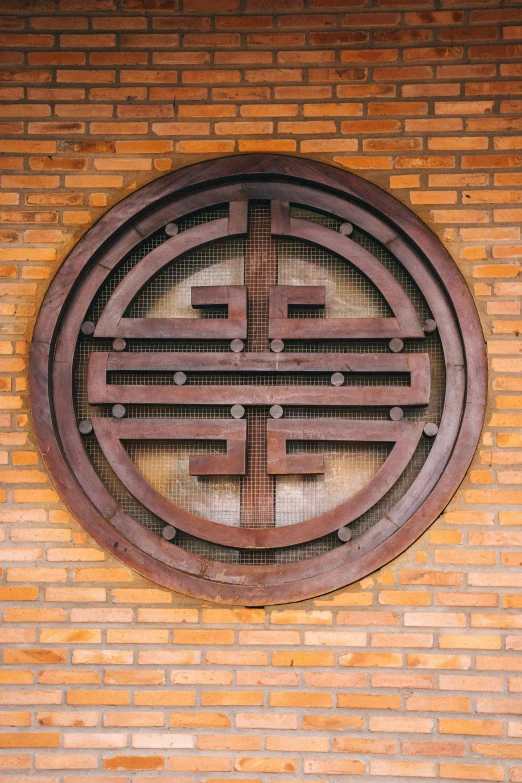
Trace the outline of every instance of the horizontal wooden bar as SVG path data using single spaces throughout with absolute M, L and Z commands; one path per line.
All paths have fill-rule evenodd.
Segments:
M 324 459 L 322 454 L 287 454 L 287 441 L 308 442 L 312 441 L 337 442 L 384 442 L 395 443 L 410 434 L 414 444 L 418 441 L 418 427 L 406 422 L 381 421 L 377 422 L 329 419 L 287 420 L 282 419 L 267 421 L 267 468 L 269 475 L 312 474 L 324 473 Z
M 399 355 L 377 354 L 313 354 L 229 353 L 119 353 L 97 352 L 90 355 L 88 373 L 88 399 L 90 404 L 132 403 L 137 404 L 252 405 L 269 406 L 274 404 L 316 406 L 399 406 L 428 405 L 430 396 L 430 367 L 428 354 L 403 354 Z M 189 385 L 122 385 L 106 383 L 106 371 L 154 371 L 212 372 L 241 371 L 278 373 L 301 372 L 323 372 L 368 373 L 370 381 L 371 373 L 396 372 L 409 372 L 411 377 L 410 386 L 320 386 L 309 384 L 293 385 Z
M 238 338 L 245 339 L 247 335 L 247 319 L 233 319 L 225 318 L 213 319 L 191 318 L 122 318 L 110 336 L 116 336 L 125 338 L 146 339 L 164 339 L 225 340 Z
M 318 372 L 371 373 L 420 373 L 429 377 L 429 357 L 427 353 L 404 353 L 396 354 L 374 353 L 342 353 L 238 352 L 167 352 L 97 352 L 91 354 L 90 362 L 101 361 L 109 372 L 145 371 L 230 372 Z
M 95 418 L 93 424 L 96 435 L 103 450 L 116 472 L 122 468 L 116 468 L 118 463 L 122 466 L 127 465 L 128 458 L 124 459 L 120 444 L 120 440 L 198 440 L 227 441 L 227 454 L 194 455 L 189 458 L 189 475 L 241 475 L 245 473 L 246 463 L 246 421 L 230 419 L 147 419 L 122 419 L 118 420 Z M 142 494 L 152 490 L 140 473 L 137 478 L 134 472 L 127 477 L 127 487 L 137 496 L 135 484 L 139 482 Z

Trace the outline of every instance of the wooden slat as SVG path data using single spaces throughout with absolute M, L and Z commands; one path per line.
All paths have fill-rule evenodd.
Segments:
M 286 209 L 286 202 L 272 202 L 274 211 L 273 233 L 308 241 L 327 249 L 344 259 L 362 273 L 379 291 L 394 314 L 394 318 L 378 319 L 345 318 L 303 319 L 288 319 L 279 315 L 270 322 L 270 337 L 296 339 L 330 339 L 383 337 L 422 338 L 424 334 L 418 315 L 403 288 L 389 270 L 368 251 L 347 237 L 315 222 L 291 217 L 287 220 L 282 216 Z M 286 291 L 273 293 L 278 301 L 278 312 L 283 309 L 283 301 Z M 312 286 L 310 304 L 316 304 L 317 286 Z M 298 299 L 305 296 L 305 286 L 299 286 Z M 306 301 L 298 300 L 296 304 L 306 304 Z
M 243 202 L 239 202 L 241 206 L 235 210 L 231 203 L 234 219 L 222 218 L 189 229 L 164 242 L 141 259 L 120 282 L 110 297 L 100 317 L 94 333 L 94 337 L 128 337 L 181 339 L 193 337 L 195 339 L 229 339 L 246 337 L 246 317 L 237 319 L 215 319 L 211 322 L 195 319 L 182 318 L 166 319 L 127 319 L 123 315 L 136 295 L 159 271 L 179 257 L 190 251 L 216 240 L 246 233 L 247 227 Z M 231 224 L 235 234 L 230 233 Z
M 102 447 L 111 439 L 126 440 L 200 440 L 226 441 L 227 447 L 227 454 L 189 456 L 189 475 L 241 475 L 245 473 L 246 457 L 246 422 L 230 419 L 122 419 L 118 420 L 94 418 L 93 423 L 95 432 Z M 133 486 L 128 484 L 128 489 L 133 493 Z
M 95 352 L 89 357 L 88 380 L 88 399 L 90 404 L 118 403 L 198 405 L 298 405 L 331 406 L 361 405 L 368 406 L 397 406 L 428 405 L 430 397 L 430 367 L 428 354 L 305 354 L 241 353 L 237 354 L 201 353 L 117 353 Z M 367 373 L 370 381 L 372 373 L 410 373 L 410 386 L 380 385 L 357 386 L 347 385 L 342 386 L 294 385 L 174 385 L 128 385 L 106 384 L 106 371 L 126 372 L 139 370 L 202 372 L 267 372 L 272 374 L 297 372 L 311 374 L 321 372 Z

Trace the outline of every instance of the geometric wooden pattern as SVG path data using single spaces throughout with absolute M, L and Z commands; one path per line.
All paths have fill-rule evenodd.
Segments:
M 34 422 L 42 453 L 61 495 L 90 534 L 124 562 L 162 585 L 210 600 L 255 605 L 303 599 L 348 584 L 387 562 L 409 546 L 441 512 L 465 474 L 482 429 L 486 392 L 486 376 L 482 333 L 471 296 L 450 255 L 426 226 L 394 198 L 352 174 L 303 159 L 266 155 L 249 155 L 203 163 L 160 178 L 111 209 L 75 247 L 52 282 L 37 321 L 31 355 L 31 386 Z M 280 522 L 281 491 L 282 481 L 321 481 L 329 469 L 325 455 L 340 446 L 364 448 L 386 444 L 390 451 L 365 484 L 332 506 L 306 514 L 306 494 L 300 494 L 302 519 Z M 133 315 L 133 303 L 151 284 L 193 254 L 212 260 L 213 249 L 235 240 L 245 243 L 243 281 L 214 284 L 195 277 L 182 315 Z M 335 315 L 329 314 L 327 286 L 316 273 L 304 282 L 278 281 L 278 256 L 284 244 L 319 249 L 371 288 L 389 314 L 354 317 L 342 301 Z M 132 458 L 132 444 L 150 444 L 151 454 L 171 454 L 164 444 L 180 444 L 187 457 L 186 475 L 175 478 L 182 488 L 175 497 L 153 485 Z M 219 494 L 218 478 L 228 481 L 239 516 L 226 524 L 185 507 L 181 497 L 206 482 Z M 150 518 L 179 531 L 174 541 L 166 541 L 119 499 L 122 491 Z M 435 329 L 443 354 L 445 375 L 435 375 L 426 342 Z M 402 277 L 352 234 L 354 227 L 391 255 Z M 347 541 L 346 529 L 382 507 L 374 522 Z M 116 279 L 92 324 L 86 322 L 91 306 L 112 279 Z M 85 381 L 77 375 L 79 343 L 90 345 Z M 435 387 L 444 404 L 436 426 L 430 418 Z M 201 214 L 215 208 L 215 217 L 183 227 L 184 216 Z M 254 224 L 251 211 L 259 203 L 269 205 L 265 223 Z M 78 420 L 77 393 L 84 396 L 88 419 Z M 430 318 L 423 322 L 416 301 L 425 301 Z M 309 220 L 306 208 L 329 218 Z

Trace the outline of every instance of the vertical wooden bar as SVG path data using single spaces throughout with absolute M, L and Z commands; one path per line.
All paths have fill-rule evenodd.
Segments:
M 249 231 L 246 242 L 245 265 L 245 283 L 248 294 L 248 335 L 246 348 L 248 352 L 266 352 L 269 348 L 269 288 L 277 284 L 277 244 L 271 233 L 270 203 L 251 204 Z M 271 527 L 275 525 L 275 478 L 268 475 L 267 468 L 266 424 L 269 411 L 263 407 L 251 407 L 246 410 L 248 455 L 246 475 L 242 478 L 241 493 L 241 526 L 250 527 Z

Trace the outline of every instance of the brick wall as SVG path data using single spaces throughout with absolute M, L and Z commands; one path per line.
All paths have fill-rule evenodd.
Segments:
M 179 0 L 103 0 L 2 0 L 0 12 L 1 292 L 0 387 L 0 536 L 3 666 L 0 675 L 0 782 L 117 783 L 156 781 L 226 783 L 232 778 L 252 782 L 403 779 L 522 781 L 522 511 L 522 413 L 520 284 L 522 196 L 522 3 L 507 0 Z M 362 174 L 399 198 L 434 228 L 455 258 L 477 299 L 491 358 L 491 398 L 482 445 L 467 478 L 442 518 L 402 557 L 378 573 L 338 593 L 305 603 L 262 610 L 212 607 L 151 585 L 103 552 L 68 514 L 49 480 L 32 436 L 26 387 L 27 355 L 34 317 L 52 275 L 80 235 L 113 203 L 164 172 L 215 155 L 262 150 L 306 155 Z

